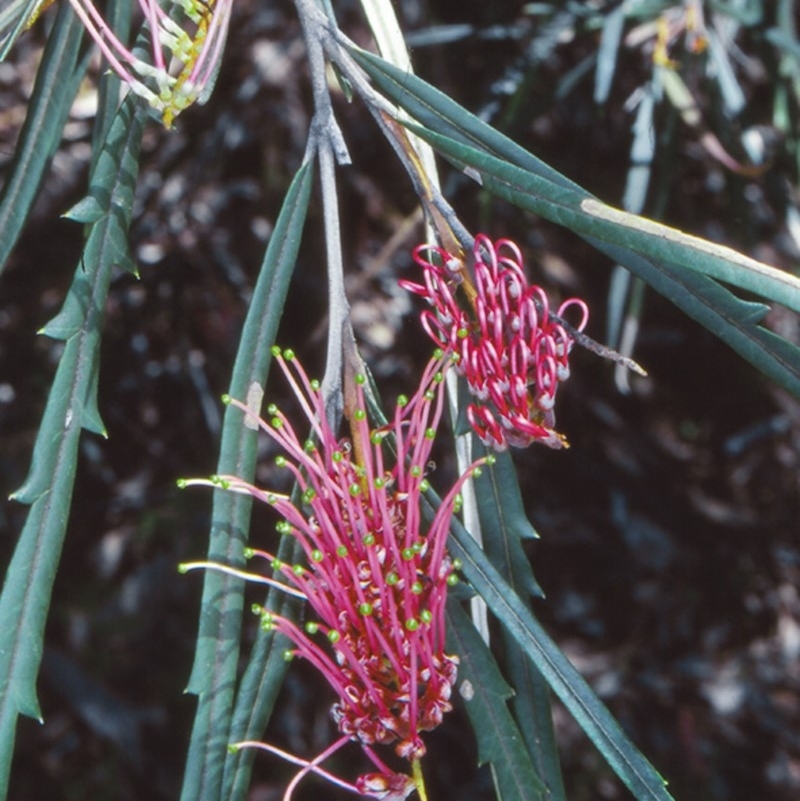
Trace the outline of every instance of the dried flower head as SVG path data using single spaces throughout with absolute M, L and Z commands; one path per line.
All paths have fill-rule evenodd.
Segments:
M 465 377 L 473 399 L 466 412 L 473 428 L 484 443 L 500 451 L 507 446 L 526 446 L 536 441 L 558 448 L 567 445 L 565 438 L 554 430 L 555 418 L 553 409 L 558 385 L 569 376 L 568 358 L 575 340 L 561 321 L 571 306 L 580 310 L 580 319 L 575 329 L 582 331 L 588 319 L 588 309 L 583 301 L 573 298 L 562 303 L 553 316 L 545 290 L 527 282 L 519 249 L 511 240 L 502 239 L 494 243 L 484 234 L 475 238 L 473 277 L 468 276 L 461 261 L 441 248 L 423 245 L 414 249 L 414 260 L 424 271 L 424 284 L 401 281 L 403 287 L 425 298 L 433 308 L 422 313 L 422 324 L 429 335 L 439 346 L 452 350 L 457 356 L 457 369 Z M 459 303 L 455 294 L 462 285 L 466 308 Z
M 175 116 L 194 102 L 205 100 L 210 91 L 220 62 L 229 24 L 233 0 L 166 0 L 160 3 L 156 0 L 138 0 L 148 28 L 152 44 L 150 61 L 146 61 L 126 47 L 109 27 L 91 0 L 70 0 L 75 11 L 113 69 L 134 93 L 143 97 L 161 114 L 165 125 L 170 126 Z
M 313 430 L 310 438 L 302 441 L 278 407 L 269 406 L 269 420 L 258 419 L 260 427 L 284 451 L 275 464 L 291 472 L 303 499 L 297 506 L 286 495 L 260 489 L 232 476 L 219 477 L 216 482 L 233 491 L 247 493 L 273 507 L 283 518 L 278 530 L 295 537 L 305 553 L 304 564 L 285 564 L 264 552 L 252 552 L 271 560 L 275 578 L 306 599 L 313 614 L 303 628 L 283 616 L 259 608 L 264 628 L 281 632 L 294 644 L 290 655 L 306 659 L 319 670 L 338 696 L 331 713 L 342 736 L 332 749 L 355 740 L 379 769 L 359 779 L 351 788 L 369 796 L 390 800 L 404 799 L 418 784 L 418 761 L 426 751 L 420 733 L 437 727 L 451 706 L 450 698 L 457 671 L 457 657 L 445 653 L 445 605 L 448 586 L 457 579 L 445 546 L 451 517 L 462 483 L 479 469 L 477 462 L 451 489 L 428 524 L 422 516 L 422 496 L 429 487 L 426 477 L 435 430 L 443 408 L 442 378 L 449 361 L 439 352 L 427 367 L 418 392 L 411 398 L 400 397 L 392 421 L 383 427 L 371 428 L 367 416 L 363 376 L 356 376 L 355 406 L 350 415 L 351 439 L 338 440 L 327 421 L 318 383 L 310 381 L 290 351 L 273 351 L 297 397 Z M 413 763 L 414 777 L 392 772 L 371 748 L 375 744 L 393 745 L 397 754 Z M 306 763 L 297 778 L 311 771 L 320 772 L 317 760 Z

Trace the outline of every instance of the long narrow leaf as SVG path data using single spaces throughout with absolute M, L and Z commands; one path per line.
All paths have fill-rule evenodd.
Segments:
M 495 195 L 575 231 L 596 248 L 638 275 L 739 353 L 745 359 L 795 395 L 800 396 L 800 348 L 758 325 L 769 308 L 762 304 L 742 301 L 707 275 L 686 268 L 692 252 L 700 264 L 706 259 L 717 262 L 721 257 L 707 249 L 673 239 L 669 241 L 661 236 L 658 224 L 644 221 L 647 225 L 620 225 L 617 216 L 623 214 L 592 199 L 578 201 L 576 194 L 529 172 L 450 139 L 415 126 L 414 131 L 432 144 L 458 166 L 473 169 L 480 164 L 482 184 Z M 746 272 L 754 280 L 738 282 L 763 289 L 762 294 L 778 290 L 771 277 L 762 285 L 757 280 L 760 273 L 754 270 Z M 787 291 L 785 305 L 796 306 L 800 298 L 794 298 L 794 277 L 781 273 Z M 632 220 L 642 221 L 634 215 L 625 215 Z M 680 257 L 680 262 L 672 261 L 673 256 Z
M 454 598 L 449 598 L 447 608 L 447 647 L 450 652 L 458 654 L 460 660 L 458 684 L 478 742 L 479 764 L 491 763 L 500 801 L 545 801 L 549 796 L 532 763 L 519 730 L 507 708 L 507 700 L 513 693 L 504 680 L 491 653 L 475 627 Z
M 106 213 L 91 227 L 82 258 L 61 312 L 45 330 L 49 335 L 67 341 L 50 392 L 34 449 L 30 471 L 24 484 L 13 496 L 16 501 L 32 505 L 11 561 L 0 598 L 0 799 L 6 795 L 18 713 L 40 718 L 35 684 L 41 659 L 44 628 L 67 523 L 74 482 L 81 428 L 103 433 L 103 425 L 98 412 L 96 396 L 100 339 L 104 310 L 112 273 L 126 244 L 143 124 L 142 110 L 132 100 L 126 103 L 112 126 L 108 142 L 92 180 L 93 187 L 100 183 L 107 200 Z
M 292 647 L 291 640 L 273 631 L 266 632 L 260 626 L 237 693 L 229 737 L 229 743 L 257 740 L 262 737 L 273 711 L 277 697 L 290 664 L 284 657 L 284 652 Z M 242 801 L 247 798 L 253 762 L 257 752 L 253 749 L 247 748 L 228 753 L 223 780 L 222 798 L 226 801 Z M 264 607 L 277 614 L 290 619 L 297 618 L 299 602 L 273 587 L 268 594 Z M 277 559 L 290 563 L 295 563 L 302 558 L 302 551 L 296 538 L 291 535 L 283 535 L 276 555 Z
M 479 503 L 481 526 L 484 533 L 484 550 L 506 580 L 521 597 L 532 596 L 544 597 L 535 579 L 528 559 L 522 547 L 522 539 L 538 539 L 538 535 L 526 515 L 512 458 L 508 452 L 495 454 L 495 462 L 482 468 L 480 477 L 475 478 L 475 485 Z
M 607 709 L 541 626 L 527 607 L 508 585 L 465 529 L 454 520 L 452 527 L 453 536 L 450 541 L 450 550 L 453 556 L 461 560 L 463 572 L 474 588 L 486 601 L 489 608 L 512 635 L 620 778 L 639 801 L 671 801 L 671 797 L 665 788 L 665 782 L 630 740 Z
M 497 453 L 494 464 L 487 464 L 475 481 L 485 553 L 519 597 L 527 602 L 529 595 L 543 595 L 533 575 L 529 560 L 522 547 L 522 540 L 538 536 L 526 516 L 514 465 L 510 453 Z M 542 797 L 550 801 L 563 801 L 565 794 L 553 724 L 549 687 L 537 669 L 525 655 L 516 641 L 504 629 L 504 644 L 506 673 L 514 689 L 511 707 L 536 770 L 544 785 Z
M 194 663 L 187 691 L 200 696 L 185 771 L 181 798 L 185 801 L 214 801 L 227 796 L 222 790 L 233 711 L 243 610 L 243 580 L 214 571 L 208 571 L 205 576 L 198 638 Z M 230 395 L 252 404 L 260 404 L 271 361 L 270 348 L 273 344 L 300 243 L 300 238 L 309 202 L 313 174 L 309 163 L 301 168 L 289 189 L 277 224 L 269 243 L 243 331 L 230 386 Z M 208 560 L 236 567 L 243 567 L 252 503 L 252 498 L 217 490 L 214 495 Z M 241 412 L 228 406 L 225 417 L 217 472 L 252 480 L 255 472 L 257 449 L 257 432 L 243 423 Z M 235 770 L 231 769 L 229 784 L 235 780 Z
M 527 174 L 526 183 L 537 191 L 542 200 L 555 206 L 549 217 L 580 232 L 585 231 L 597 238 L 626 246 L 723 281 L 800 311 L 800 279 L 726 248 L 657 223 L 622 212 L 600 203 L 587 192 L 473 115 L 437 89 L 416 76 L 398 69 L 377 57 L 354 49 L 352 54 L 384 93 L 435 135 L 425 135 L 424 130 L 412 129 L 439 149 L 447 141 L 467 146 L 456 159 L 482 173 L 487 170 L 496 180 L 515 182 L 509 174 Z M 566 209 L 576 212 L 575 218 L 561 219 L 560 211 Z M 582 215 L 589 218 L 578 225 L 575 220 Z M 450 148 L 453 156 L 458 149 L 454 146 Z M 611 223 L 619 228 L 606 226 L 601 223 Z
M 0 61 L 3 61 L 14 44 L 17 38 L 24 29 L 32 23 L 42 7 L 48 4 L 48 0 L 4 0 L 3 5 L 0 9 Z
M 77 68 L 79 48 L 83 31 L 82 24 L 68 2 L 64 2 L 61 7 L 53 31 L 47 42 L 24 123 L 6 181 L 0 194 L 0 272 L 19 237 L 35 198 L 45 169 L 60 141 L 69 110 L 85 70 L 85 63 L 81 68 Z

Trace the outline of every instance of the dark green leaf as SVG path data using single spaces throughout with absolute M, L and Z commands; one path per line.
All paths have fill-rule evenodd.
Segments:
M 639 801 L 671 801 L 671 797 L 665 788 L 665 782 L 630 740 L 613 717 L 557 646 L 546 633 L 525 604 L 507 584 L 466 530 L 454 519 L 450 549 L 453 556 L 461 560 L 464 575 L 484 599 L 490 609 L 518 643 L 617 774 Z
M 47 42 L 24 123 L 6 181 L 0 194 L 0 272 L 19 237 L 34 201 L 46 168 L 61 139 L 62 132 L 72 103 L 86 67 L 77 68 L 79 48 L 83 31 L 82 24 L 67 1 L 62 4 L 52 33 Z
M 447 647 L 449 652 L 457 654 L 461 660 L 457 684 L 477 738 L 479 753 L 479 764 L 491 763 L 500 801 L 543 801 L 548 798 L 545 788 L 537 775 L 518 728 L 507 708 L 507 700 L 513 693 L 502 677 L 491 653 L 458 603 L 450 599 L 447 608 Z
M 228 740 L 233 743 L 249 740 L 257 740 L 262 737 L 273 711 L 276 700 L 290 663 L 284 657 L 284 651 L 291 647 L 291 642 L 285 637 L 274 632 L 265 632 L 260 626 L 237 693 Z M 231 801 L 240 801 L 247 798 L 253 761 L 257 753 L 254 749 L 248 748 L 229 753 L 226 760 L 223 782 L 222 798 Z M 279 590 L 271 588 L 263 607 L 284 617 L 297 620 L 300 602 Z M 291 535 L 283 535 L 276 556 L 281 562 L 296 563 L 302 558 L 302 550 L 296 538 Z
M 724 281 L 800 311 L 800 281 L 788 274 L 757 262 L 731 250 L 599 203 L 585 190 L 456 103 L 449 97 L 418 77 L 397 68 L 376 56 L 353 48 L 351 53 L 385 94 L 425 127 L 421 130 L 413 129 L 433 145 L 462 165 L 492 176 L 496 181 L 536 196 L 554 207 L 546 217 L 582 233 L 627 247 Z
M 43 0 L 4 0 L 3 5 L 0 9 L 0 62 L 5 59 L 21 32 L 30 24 Z
M 667 242 L 659 235 L 631 229 L 595 214 L 604 205 L 589 200 L 593 214 L 586 215 L 587 200 L 580 201 L 574 192 L 472 148 L 415 126 L 411 126 L 420 137 L 428 141 L 460 167 L 481 165 L 483 185 L 496 195 L 575 231 L 596 248 L 641 277 L 662 294 L 724 341 L 744 358 L 793 394 L 800 396 L 800 348 L 757 325 L 768 309 L 764 304 L 741 301 L 709 276 L 686 269 L 690 254 L 694 252 L 698 265 L 706 258 L 716 262 L 718 255 L 704 254 L 683 243 Z M 670 260 L 673 255 L 680 255 L 681 263 Z M 750 278 L 757 278 L 757 273 L 749 272 Z
M 231 760 L 226 788 L 236 785 L 238 793 L 244 795 L 250 760 L 226 753 L 232 721 L 243 609 L 243 580 L 209 570 L 205 575 L 199 630 L 194 664 L 187 691 L 199 696 L 181 796 L 186 801 L 218 801 L 221 797 L 230 798 L 222 789 L 226 760 Z M 260 404 L 271 361 L 270 349 L 273 344 L 299 247 L 310 196 L 313 173 L 310 162 L 301 168 L 289 189 L 267 249 L 245 322 L 228 394 L 245 402 Z M 247 540 L 252 502 L 250 498 L 218 490 L 214 493 L 208 560 L 237 567 L 244 565 L 243 550 Z M 236 475 L 245 480 L 252 480 L 255 472 L 257 449 L 257 432 L 243 424 L 242 412 L 229 405 L 225 414 L 217 473 Z M 269 705 L 267 693 L 252 702 Z M 237 770 L 245 770 L 243 783 L 237 780 Z M 261 650 L 264 658 L 269 658 L 269 648 Z M 257 689 L 248 681 L 247 693 Z
M 103 433 L 96 402 L 97 377 L 101 330 L 108 291 L 120 244 L 125 237 L 129 220 L 143 124 L 134 99 L 127 100 L 111 131 L 107 151 L 118 164 L 118 171 L 104 173 L 105 193 L 111 201 L 107 212 L 90 230 L 83 256 L 64 307 L 70 324 L 58 329 L 67 341 L 50 392 L 34 449 L 30 472 L 23 486 L 13 496 L 16 501 L 32 504 L 11 561 L 0 598 L 0 797 L 6 796 L 17 714 L 40 717 L 35 684 L 41 659 L 44 628 L 70 508 L 81 428 Z
M 523 504 L 516 473 L 510 453 L 506 451 L 495 455 L 495 464 L 482 466 L 480 477 L 475 478 L 475 485 L 485 552 L 504 577 L 523 597 L 527 594 L 543 598 L 543 594 L 533 575 L 528 558 L 523 549 L 521 539 L 537 539 L 538 535 L 528 519 Z
M 520 540 L 538 536 L 527 519 L 511 454 L 507 451 L 496 455 L 494 464 L 484 466 L 479 477 L 475 480 L 484 550 L 489 559 L 520 598 L 525 601 L 531 595 L 543 596 L 532 572 L 529 560 Z M 505 667 L 516 693 L 512 701 L 512 710 L 535 768 L 544 785 L 543 799 L 564 800 L 563 782 L 553 726 L 549 687 L 539 672 L 522 651 L 518 643 L 504 630 Z

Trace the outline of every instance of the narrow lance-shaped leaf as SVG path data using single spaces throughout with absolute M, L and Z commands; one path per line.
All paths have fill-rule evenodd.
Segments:
M 32 24 L 38 16 L 54 0 L 4 0 L 0 13 L 0 62 L 5 59 L 21 32 Z
M 291 641 L 282 634 L 259 627 L 237 694 L 231 724 L 229 743 L 258 740 L 262 737 L 271 717 L 277 697 L 290 664 L 285 657 L 285 651 L 291 647 Z M 247 798 L 253 763 L 257 752 L 250 747 L 229 752 L 226 760 L 222 796 L 227 801 L 242 801 Z M 299 601 L 272 587 L 263 606 L 268 611 L 292 620 L 299 616 Z M 297 563 L 302 557 L 302 551 L 296 538 L 291 535 L 283 535 L 276 553 L 276 559 L 288 563 Z
M 507 701 L 513 693 L 502 677 L 493 657 L 477 630 L 454 598 L 449 598 L 447 606 L 447 645 L 449 652 L 458 654 L 460 661 L 457 686 L 463 699 L 477 739 L 479 765 L 490 762 L 499 796 L 498 801 L 545 801 L 548 797 L 546 788 L 537 774 L 518 728 L 507 707 Z
M 210 801 L 229 796 L 222 792 L 223 772 L 228 769 L 227 788 L 235 783 L 238 766 L 249 771 L 248 755 L 227 755 L 232 719 L 243 611 L 243 581 L 214 570 L 205 575 L 195 659 L 187 691 L 198 695 L 199 699 L 186 766 L 181 797 L 187 801 Z M 301 168 L 290 187 L 268 246 L 244 326 L 231 381 L 229 394 L 256 408 L 260 406 L 271 360 L 270 348 L 274 341 L 300 243 L 302 230 L 309 202 L 313 173 L 309 162 Z M 208 560 L 236 567 L 243 566 L 252 503 L 249 497 L 217 490 L 214 494 Z M 235 475 L 250 482 L 254 476 L 257 452 L 257 432 L 243 423 L 241 413 L 228 406 L 224 420 L 217 473 Z
M 488 607 L 516 640 L 619 777 L 639 801 L 671 801 L 671 797 L 665 788 L 665 782 L 630 740 L 607 709 L 558 647 L 546 633 L 527 607 L 508 585 L 464 528 L 454 519 L 451 528 L 450 550 L 453 556 L 461 560 L 463 573 L 475 589 L 485 600 Z
M 585 190 L 476 117 L 439 90 L 412 74 L 405 73 L 378 57 L 353 48 L 351 53 L 385 94 L 425 127 L 418 130 L 416 126 L 408 126 L 441 151 L 467 166 L 510 186 L 521 188 L 514 176 L 528 175 L 523 182 L 545 202 L 554 205 L 550 213 L 542 215 L 576 231 L 632 249 L 729 283 L 800 311 L 800 280 L 790 274 L 757 261 L 730 249 L 649 220 L 626 213 L 601 203 Z M 574 212 L 573 217 L 563 214 L 566 210 Z
M 529 559 L 522 546 L 522 540 L 538 536 L 527 518 L 511 454 L 507 451 L 496 455 L 494 464 L 486 465 L 475 481 L 485 553 L 523 602 L 527 602 L 530 595 L 544 596 L 533 575 Z M 506 674 L 515 691 L 510 705 L 536 770 L 544 785 L 542 797 L 548 800 L 564 800 L 565 794 L 553 724 L 549 686 L 512 636 L 504 629 L 503 642 Z
M 142 116 L 133 101 L 125 104 L 114 123 L 101 161 L 114 163 L 115 169 L 95 170 L 94 183 L 101 174 L 108 203 L 105 215 L 92 226 L 64 308 L 47 332 L 67 341 L 53 382 L 33 452 L 31 468 L 24 484 L 13 496 L 15 500 L 32 505 L 10 563 L 0 599 L 0 799 L 7 793 L 17 714 L 40 718 L 35 684 L 41 659 L 44 627 L 70 509 L 81 428 L 104 433 L 96 402 L 97 377 L 101 328 L 111 276 L 126 240 L 142 131 Z
M 0 193 L 0 273 L 19 237 L 36 196 L 47 165 L 60 141 L 69 110 L 85 71 L 86 61 L 78 68 L 78 56 L 83 27 L 67 1 L 61 5 L 52 33 L 48 38 L 38 71 L 33 93 L 6 180 Z
M 480 167 L 483 186 L 499 197 L 573 230 L 596 248 L 641 277 L 655 289 L 729 345 L 748 361 L 792 393 L 800 397 L 800 348 L 757 325 L 769 309 L 763 304 L 742 301 L 707 275 L 685 269 L 685 263 L 676 264 L 668 259 L 669 254 L 680 251 L 684 261 L 694 246 L 672 243 L 664 248 L 657 232 L 651 230 L 653 249 L 658 255 L 651 255 L 645 242 L 627 226 L 617 228 L 609 207 L 592 200 L 581 201 L 576 209 L 574 194 L 533 174 L 455 141 L 413 125 L 418 136 L 429 141 L 459 167 Z M 632 220 L 641 220 L 633 215 L 625 215 Z M 787 281 L 797 281 L 787 274 Z
M 482 469 L 480 476 L 475 479 L 476 492 L 479 500 L 481 526 L 484 533 L 484 549 L 492 562 L 522 598 L 528 595 L 543 597 L 543 593 L 535 580 L 528 557 L 522 547 L 522 539 L 538 539 L 538 535 L 526 515 L 511 454 L 506 451 L 495 455 L 495 462 Z

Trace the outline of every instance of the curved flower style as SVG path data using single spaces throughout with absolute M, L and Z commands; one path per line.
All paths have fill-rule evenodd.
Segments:
M 474 285 L 466 281 L 461 261 L 441 248 L 422 244 L 413 251 L 414 261 L 424 270 L 424 285 L 404 280 L 400 282 L 404 288 L 425 298 L 434 309 L 422 312 L 422 323 L 429 336 L 439 345 L 457 354 L 457 369 L 465 377 L 474 401 L 467 409 L 467 415 L 474 430 L 485 444 L 501 451 L 508 445 L 523 447 L 538 441 L 556 449 L 568 445 L 564 437 L 553 430 L 555 419 L 553 408 L 558 384 L 569 376 L 568 356 L 575 340 L 559 320 L 571 306 L 578 307 L 581 317 L 576 329 L 581 332 L 589 319 L 585 302 L 575 298 L 564 301 L 551 316 L 547 295 L 541 287 L 527 283 L 519 248 L 509 239 L 501 239 L 494 243 L 482 233 L 474 240 Z M 455 295 L 457 286 L 463 283 L 472 307 L 469 311 L 460 306 Z
M 126 47 L 109 28 L 91 0 L 70 0 L 75 11 L 113 69 L 128 85 L 133 92 L 143 97 L 161 114 L 165 125 L 169 127 L 176 115 L 194 102 L 205 100 L 211 89 L 222 53 L 229 24 L 233 0 L 167 0 L 161 4 L 156 0 L 138 0 L 148 26 L 152 43 L 152 63 L 142 60 Z M 181 64 L 178 70 L 171 69 L 172 58 Z M 191 34 L 185 29 L 185 25 L 194 30 Z
M 282 588 L 303 596 L 316 617 L 303 628 L 277 614 L 259 608 L 263 627 L 283 633 L 293 642 L 292 654 L 307 659 L 320 671 L 339 697 L 331 711 L 342 738 L 317 759 L 306 763 L 287 792 L 309 771 L 331 776 L 318 768 L 319 761 L 350 740 L 358 742 L 379 771 L 362 777 L 350 789 L 388 801 L 402 801 L 416 788 L 422 793 L 418 760 L 426 753 L 420 733 L 438 726 L 448 709 L 459 660 L 444 652 L 446 588 L 457 579 L 445 546 L 450 520 L 463 481 L 478 470 L 478 461 L 456 482 L 427 526 L 421 516 L 421 497 L 428 487 L 426 475 L 434 434 L 443 409 L 442 377 L 450 360 L 439 352 L 426 369 L 419 390 L 411 399 L 400 396 L 392 422 L 381 428 L 369 429 L 362 376 L 356 376 L 356 406 L 350 417 L 352 440 L 339 441 L 327 422 L 318 383 L 310 381 L 290 351 L 273 350 L 312 427 L 312 438 L 302 442 L 284 415 L 274 406 L 268 407 L 269 421 L 258 419 L 259 425 L 284 452 L 275 462 L 291 472 L 301 492 L 303 505 L 294 505 L 288 496 L 260 489 L 230 475 L 215 479 L 225 488 L 249 494 L 273 507 L 284 518 L 278 529 L 297 538 L 305 553 L 305 564 L 288 565 L 261 551 L 252 553 L 269 559 Z M 375 744 L 394 744 L 396 753 L 412 763 L 413 777 L 391 772 L 370 748 Z M 396 456 L 387 465 L 385 446 L 390 444 Z M 252 415 L 241 403 L 230 401 Z M 271 752 L 286 755 L 267 745 Z

